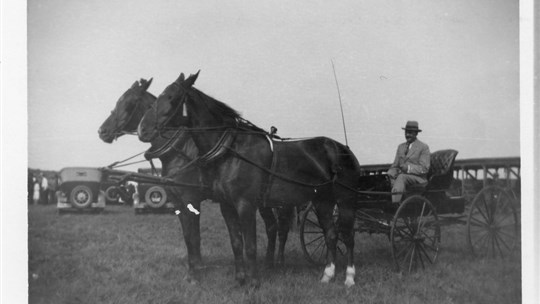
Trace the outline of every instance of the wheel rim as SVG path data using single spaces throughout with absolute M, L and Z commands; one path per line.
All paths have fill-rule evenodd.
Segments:
M 468 230 L 467 237 L 470 250 L 475 257 L 504 258 L 514 250 L 519 239 L 519 224 L 514 202 L 511 196 L 502 188 L 495 186 L 485 188 L 477 194 L 473 201 L 468 220 Z
M 425 198 L 418 196 L 414 196 L 405 200 L 398 209 L 394 217 L 392 225 L 391 233 L 392 253 L 396 269 L 408 273 L 413 272 L 421 268 L 424 269 L 430 264 L 435 263 L 439 252 L 440 236 L 440 227 L 437 215 L 431 203 Z
M 159 186 L 154 186 L 147 190 L 147 191 L 145 195 L 145 200 L 148 205 L 149 206 L 153 208 L 160 208 L 165 205 L 167 198 L 166 190 Z
M 114 186 L 110 186 L 112 187 L 107 188 L 106 193 L 105 191 L 108 200 L 112 201 L 116 201 L 119 199 L 120 195 L 118 188 Z
M 150 193 L 150 199 L 152 202 L 152 203 L 156 204 L 160 203 L 163 198 L 162 194 L 161 193 L 157 191 L 152 191 L 154 192 Z
M 79 190 L 81 191 L 77 191 L 75 195 L 75 199 L 78 204 L 83 204 L 87 202 L 89 198 L 89 194 L 84 190 Z

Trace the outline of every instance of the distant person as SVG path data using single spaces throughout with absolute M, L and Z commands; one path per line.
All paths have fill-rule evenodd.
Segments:
M 28 169 L 27 178 L 27 194 L 28 204 L 31 205 L 33 201 L 33 191 L 35 180 L 31 171 L 29 170 Z
M 402 195 L 408 185 L 427 183 L 427 174 L 429 170 L 430 162 L 430 151 L 428 145 L 417 139 L 417 134 L 423 130 L 419 130 L 418 121 L 407 121 L 405 128 L 401 128 L 405 131 L 406 142 L 398 145 L 394 161 L 387 173 L 390 178 L 392 189 L 392 193 L 397 193 L 392 195 L 392 203 L 400 203 Z
M 40 197 L 40 185 L 38 181 L 34 176 L 33 179 L 33 201 L 34 205 L 37 205 L 39 201 Z
M 43 173 L 41 173 L 41 194 L 40 192 L 41 199 L 43 204 L 47 205 L 49 202 L 49 192 L 48 181 L 46 177 L 45 177 Z

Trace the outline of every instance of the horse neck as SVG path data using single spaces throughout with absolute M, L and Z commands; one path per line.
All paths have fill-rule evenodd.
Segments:
M 198 150 L 192 138 L 186 135 L 179 139 L 181 143 L 175 144 L 174 149 L 175 153 L 165 157 L 159 157 L 163 167 L 164 175 L 178 175 L 182 176 L 182 180 L 198 180 L 200 175 L 200 171 L 196 164 L 191 164 L 190 166 L 186 167 L 189 163 L 194 161 L 198 156 Z M 165 144 L 169 139 L 159 136 L 156 140 L 152 141 L 152 145 L 156 144 L 161 145 Z M 174 171 L 179 168 L 178 172 Z
M 136 132 L 138 125 L 142 119 L 147 110 L 151 108 L 152 104 L 154 103 L 157 98 L 153 95 L 151 93 L 145 92 L 145 94 L 138 100 L 136 105 L 133 110 L 134 111 L 129 117 L 130 120 L 126 126 L 124 127 L 124 131 L 129 132 Z

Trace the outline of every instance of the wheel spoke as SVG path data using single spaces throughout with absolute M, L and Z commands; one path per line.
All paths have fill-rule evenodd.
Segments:
M 472 218 L 471 216 L 470 221 L 471 219 L 470 224 L 474 225 L 478 227 L 486 227 L 489 225 L 485 222 L 483 222 L 473 217 Z M 475 223 L 471 222 L 474 221 Z
M 420 231 L 421 227 L 421 223 L 422 223 L 421 217 L 423 216 L 426 204 L 427 203 L 423 202 L 422 207 L 421 213 L 420 213 L 418 221 L 417 230 L 415 231 Z
M 516 237 L 515 235 L 508 232 L 504 230 L 500 229 L 497 234 L 504 236 L 506 236 L 506 237 L 511 239 L 515 239 Z
M 414 245 L 413 244 L 411 256 L 409 264 L 409 271 L 407 272 L 411 273 L 412 271 L 413 262 L 416 250 L 414 249 L 416 249 Z
M 420 246 L 420 248 L 422 252 L 429 262 L 431 264 L 435 263 L 434 262 L 430 257 L 428 253 L 425 249 L 425 247 L 430 248 L 429 246 Z M 437 252 L 436 250 L 433 251 Z
M 324 234 L 323 231 L 319 230 L 319 231 L 312 230 L 314 231 L 305 231 L 302 233 L 307 234 Z
M 510 247 L 505 243 L 499 235 L 495 234 L 494 235 L 494 239 L 496 243 L 498 249 L 500 253 L 501 257 L 503 257 L 504 248 L 501 248 L 501 244 L 505 247 L 507 251 L 510 251 Z
M 489 242 L 488 237 L 489 237 L 489 233 L 486 232 L 482 234 L 477 234 L 480 236 L 474 240 L 473 239 L 474 243 L 473 246 L 476 245 L 475 247 L 482 248 L 484 247 L 483 244 L 487 244 Z
M 482 196 L 482 198 L 483 204 L 486 210 L 486 212 L 485 214 L 480 205 L 476 206 L 476 211 L 479 211 L 476 213 L 479 213 L 484 218 L 485 222 L 489 222 L 489 212 L 488 208 L 486 204 L 486 202 Z
M 408 242 L 409 243 L 404 244 L 401 248 L 396 254 L 396 258 L 402 255 L 403 253 L 404 252 L 409 249 L 409 246 L 410 248 L 412 243 Z
M 325 259 L 328 252 L 328 248 L 327 250 L 326 246 L 322 246 L 319 248 L 321 248 L 319 252 L 320 252 L 320 253 L 317 260 L 320 261 L 321 261 L 324 257 Z
M 317 241 L 322 241 L 320 240 L 324 238 L 324 236 L 322 235 L 318 237 L 317 237 L 314 239 L 304 244 L 307 246 L 310 245 L 315 242 Z M 319 242 L 321 243 L 323 242 Z
M 306 221 L 314 226 L 322 229 L 318 222 L 317 220 L 317 222 L 311 219 L 307 218 L 306 217 Z
M 419 243 L 416 247 L 419 249 L 415 251 L 417 252 L 416 256 L 417 254 L 417 259 L 419 260 L 423 270 L 424 268 L 425 270 L 424 260 L 423 262 L 422 256 L 422 252 L 420 252 L 424 249 L 422 249 L 422 245 L 420 244 Z

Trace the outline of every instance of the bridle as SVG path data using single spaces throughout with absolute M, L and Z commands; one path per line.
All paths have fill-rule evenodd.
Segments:
M 177 130 L 181 126 L 173 127 L 165 127 L 177 116 L 179 112 L 186 102 L 187 97 L 188 98 L 187 94 L 183 94 L 180 100 L 172 112 L 173 114 L 168 116 L 164 121 L 160 123 L 158 119 L 159 115 L 158 108 L 159 104 L 156 99 L 155 105 L 151 106 L 154 108 L 154 130 L 158 131 L 158 136 L 166 138 L 162 133 L 168 131 L 173 130 Z M 182 89 L 180 85 L 175 82 L 171 84 L 176 86 L 180 89 Z
M 136 131 L 132 131 L 124 130 L 125 126 L 129 125 L 134 119 L 135 115 L 136 112 L 139 111 L 144 110 L 140 108 L 143 106 L 144 101 L 142 100 L 143 96 L 139 96 L 134 102 L 135 102 L 135 107 L 128 117 L 128 118 L 122 126 L 119 126 L 119 114 L 116 108 L 112 111 L 114 113 L 115 117 L 115 131 L 114 135 L 120 135 L 124 134 L 131 135 L 136 135 Z

